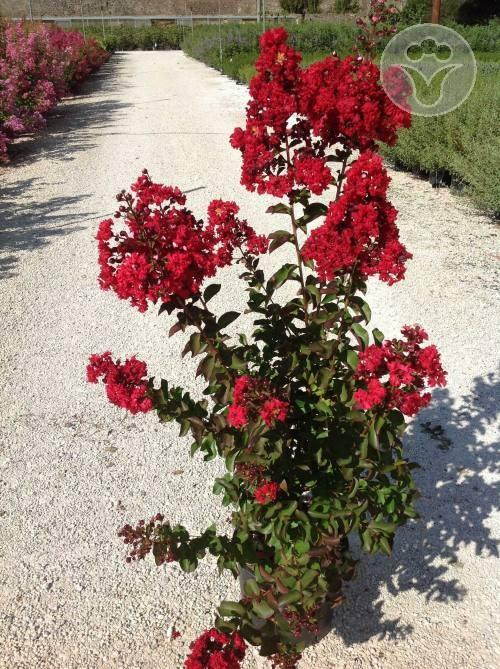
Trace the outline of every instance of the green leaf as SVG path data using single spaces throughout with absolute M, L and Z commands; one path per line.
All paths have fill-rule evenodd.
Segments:
M 362 532 L 361 536 L 364 550 L 369 553 L 372 551 L 373 545 L 373 538 L 371 532 L 367 529 Z
M 279 515 L 282 518 L 290 517 L 298 507 L 298 502 L 296 501 L 292 501 L 287 505 L 283 508 Z
M 382 536 L 378 541 L 380 548 L 386 555 L 390 556 L 392 552 L 392 549 L 390 544 L 387 538 Z
M 210 284 L 205 290 L 203 295 L 205 302 L 207 302 L 211 300 L 221 289 L 221 284 Z
M 371 424 L 370 427 L 368 436 L 370 445 L 376 449 L 380 448 L 379 447 L 379 442 L 377 433 L 373 424 Z
M 240 312 L 230 311 L 225 313 L 219 318 L 217 322 L 217 326 L 218 330 L 224 329 L 226 327 L 236 320 L 240 316 Z
M 297 265 L 288 263 L 286 263 L 269 279 L 268 284 L 268 288 L 277 289 L 285 283 L 295 272 L 297 268 Z
M 279 230 L 271 233 L 268 237 L 272 240 L 269 246 L 269 252 L 272 252 L 284 244 L 288 242 L 293 242 L 293 235 L 289 232 L 285 230 Z
M 281 596 L 278 600 L 279 606 L 282 606 L 295 603 L 301 600 L 302 597 L 300 592 L 296 590 L 290 590 L 289 592 Z
M 369 441 L 367 437 L 364 437 L 360 445 L 360 457 L 363 461 L 367 458 L 368 454 Z
M 381 345 L 384 340 L 384 335 L 379 329 L 375 328 L 372 331 L 372 335 L 374 340 L 376 344 Z
M 231 617 L 236 616 L 240 617 L 245 615 L 245 609 L 243 605 L 237 602 L 226 600 L 221 602 L 218 608 L 219 614 L 223 617 Z
M 236 451 L 227 456 L 225 460 L 226 467 L 231 473 L 234 469 L 234 465 L 238 452 Z
M 298 219 L 297 223 L 302 226 L 307 224 L 313 221 L 319 217 L 325 215 L 328 211 L 328 207 L 322 203 L 318 202 L 305 206 L 303 216 Z
M 306 552 L 310 550 L 310 545 L 307 541 L 303 540 L 299 540 L 294 543 L 294 548 L 298 555 L 302 555 L 306 553 Z
M 307 588 L 318 576 L 319 575 L 317 571 L 310 569 L 305 572 L 300 581 L 302 588 Z
M 253 609 L 260 618 L 265 620 L 269 618 L 274 615 L 274 611 L 265 600 L 258 602 L 253 602 Z
M 352 349 L 347 352 L 347 357 L 346 355 L 348 365 L 349 365 L 354 372 L 357 368 L 359 359 L 358 354 Z
M 187 558 L 184 558 L 179 561 L 179 564 L 182 570 L 187 573 L 193 572 L 197 567 L 198 562 L 196 558 L 191 559 Z
M 366 348 L 369 344 L 369 337 L 368 333 L 365 328 L 364 328 L 358 323 L 354 323 L 351 327 L 351 329 L 358 340 L 362 345 L 362 349 Z
M 231 366 L 230 364 L 231 369 L 241 370 L 246 368 L 246 362 L 235 355 L 237 354 L 233 354 L 232 357 Z
M 350 298 L 350 302 L 354 309 L 363 316 L 363 317 L 367 324 L 371 319 L 371 309 L 367 303 L 362 297 L 358 296 L 354 296 Z
M 248 596 L 253 596 L 251 595 L 258 596 L 260 593 L 260 588 L 255 579 L 250 579 L 247 581 L 245 581 L 244 588 L 245 594 Z
M 275 214 L 290 214 L 291 212 L 291 208 L 283 203 L 277 203 L 277 204 L 270 206 L 266 211 L 266 213 Z

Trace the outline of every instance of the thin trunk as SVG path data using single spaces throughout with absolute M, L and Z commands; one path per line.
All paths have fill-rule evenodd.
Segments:
M 431 20 L 433 24 L 438 24 L 440 23 L 441 11 L 441 0 L 433 0 L 432 7 L 432 16 Z

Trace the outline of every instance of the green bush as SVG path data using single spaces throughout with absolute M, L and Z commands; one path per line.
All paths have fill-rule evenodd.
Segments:
M 182 43 L 183 50 L 190 55 L 210 65 L 221 69 L 220 49 L 222 46 L 222 61 L 231 58 L 237 54 L 246 53 L 256 54 L 262 29 L 259 24 L 225 24 L 220 27 L 216 25 L 195 26 L 194 31 L 187 33 Z M 310 22 L 299 24 L 291 22 L 285 25 L 290 35 L 290 43 L 296 48 L 304 52 L 330 52 L 334 50 L 344 54 L 351 50 L 357 34 L 357 29 L 354 25 L 337 24 L 322 22 Z
M 321 0 L 280 0 L 280 6 L 283 11 L 287 13 L 293 13 L 300 14 L 304 16 L 308 13 L 315 13 L 319 12 Z
M 102 45 L 109 51 L 152 50 L 155 48 L 162 50 L 179 49 L 183 38 L 183 34 L 186 30 L 180 26 L 174 25 L 168 25 L 136 26 L 123 25 L 105 28 L 105 37 L 103 34 L 101 26 L 95 26 L 85 31 L 99 40 Z
M 357 0 L 335 0 L 335 11 L 338 13 L 353 12 L 357 10 L 359 6 Z
M 183 50 L 189 55 L 222 72 L 239 82 L 248 83 L 255 71 L 254 64 L 259 48 L 259 40 L 262 30 L 260 24 L 226 24 L 221 26 L 215 25 L 195 26 L 194 31 L 187 33 L 182 43 Z M 321 58 L 335 50 L 342 55 L 350 53 L 358 31 L 354 26 L 342 24 L 318 23 L 304 23 L 298 24 L 291 22 L 286 24 L 286 28 L 290 34 L 290 43 L 304 53 L 303 62 L 307 64 Z
M 414 117 L 411 128 L 400 133 L 399 143 L 393 148 L 383 147 L 383 153 L 397 164 L 414 171 L 431 172 L 438 170 L 444 170 L 450 173 L 455 183 L 461 186 L 477 205 L 496 214 L 500 213 L 500 129 L 499 125 L 500 113 L 500 64 L 496 63 L 479 64 L 478 75 L 475 87 L 468 100 L 455 111 L 439 117 Z

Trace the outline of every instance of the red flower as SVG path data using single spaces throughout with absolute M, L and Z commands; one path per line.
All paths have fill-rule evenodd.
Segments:
M 294 160 L 295 176 L 295 180 L 297 184 L 306 186 L 311 192 L 317 195 L 321 195 L 332 183 L 332 174 L 330 170 L 326 165 L 325 160 L 321 158 L 299 154 Z
M 303 247 L 302 254 L 305 259 L 314 261 L 316 270 L 322 280 L 330 280 L 338 275 L 355 271 L 363 278 L 377 274 L 381 280 L 391 284 L 404 278 L 406 261 L 412 257 L 398 240 L 399 232 L 395 223 L 397 212 L 386 199 L 389 178 L 380 157 L 370 151 L 366 151 L 353 164 L 348 171 L 343 193 L 338 200 L 331 203 L 323 225 L 313 230 Z
M 386 390 L 377 378 L 368 379 L 367 385 L 367 389 L 359 389 L 354 393 L 354 397 L 361 408 L 367 410 L 376 405 L 381 403 L 387 394 Z
M 272 398 L 265 401 L 260 411 L 260 415 L 261 417 L 268 427 L 271 427 L 276 421 L 285 422 L 289 406 L 289 403 L 276 398 Z
M 409 114 L 392 103 L 380 84 L 380 72 L 378 66 L 366 59 L 350 57 L 342 60 L 334 56 L 313 64 L 304 70 L 300 98 L 300 111 L 307 117 L 315 134 L 331 147 L 340 141 L 347 148 L 363 151 L 376 148 L 376 142 L 380 141 L 392 145 L 396 142 L 398 128 L 410 126 L 411 118 Z
M 217 269 L 231 263 L 236 248 L 254 255 L 267 251 L 267 238 L 256 234 L 246 221 L 237 219 L 238 206 L 233 202 L 213 201 L 209 207 L 209 221 L 207 225 L 195 219 L 192 213 L 184 207 L 186 199 L 179 189 L 153 183 L 145 170 L 132 187 L 134 195 L 123 192 L 118 195 L 118 200 L 123 203 L 114 217 L 124 219 L 125 230 L 115 230 L 113 219 L 105 219 L 100 225 L 96 237 L 99 243 L 100 285 L 105 290 L 113 289 L 120 298 L 128 300 L 141 311 L 146 311 L 149 302 L 170 302 L 174 297 L 186 299 L 198 293 L 205 279 L 214 275 Z
M 240 150 L 243 158 L 241 182 L 248 190 L 271 194 L 280 197 L 288 193 L 294 186 L 293 175 L 284 171 L 283 158 L 279 155 L 284 149 L 289 137 L 288 121 L 298 110 L 297 88 L 300 77 L 300 54 L 286 44 L 288 35 L 284 29 L 276 28 L 263 34 L 260 39 L 261 53 L 256 62 L 257 74 L 250 83 L 250 101 L 247 106 L 246 129 L 236 128 L 231 137 L 232 146 Z
M 207 241 L 212 247 L 216 265 L 222 267 L 231 264 L 235 249 L 239 249 L 243 255 L 247 252 L 253 255 L 258 255 L 266 252 L 268 247 L 268 238 L 263 235 L 257 235 L 253 229 L 246 220 L 241 220 L 236 216 L 240 209 L 234 202 L 219 200 L 214 200 L 209 204 L 208 211 Z
M 228 423 L 234 427 L 241 428 L 260 417 L 270 428 L 276 421 L 284 422 L 290 404 L 272 395 L 271 389 L 267 380 L 244 375 L 236 379 L 233 394 L 233 401 L 228 410 Z
M 315 194 L 321 194 L 331 182 L 331 173 L 324 160 L 329 149 L 340 143 L 350 150 L 375 150 L 379 141 L 392 144 L 396 141 L 398 128 L 410 126 L 410 115 L 391 102 L 380 83 L 380 72 L 376 65 L 364 59 L 330 57 L 305 69 L 298 67 L 302 56 L 287 44 L 288 35 L 281 27 L 263 34 L 260 41 L 261 53 L 256 63 L 257 74 L 250 83 L 250 101 L 247 106 L 246 124 L 244 128 L 236 128 L 231 137 L 231 145 L 242 153 L 242 172 L 241 183 L 249 190 L 278 196 L 291 195 L 294 188 L 305 186 Z
M 108 398 L 110 402 L 135 414 L 152 410 L 154 404 L 148 394 L 147 367 L 145 363 L 133 357 L 122 364 L 119 360 L 113 362 L 110 351 L 101 355 L 95 354 L 91 356 L 87 368 L 87 380 L 92 383 L 97 383 L 102 376 L 105 385 Z
M 435 346 L 421 347 L 421 343 L 427 339 L 427 333 L 418 326 L 406 326 L 401 329 L 406 340 L 386 340 L 379 346 L 371 345 L 360 353 L 356 376 L 365 385 L 355 391 L 354 397 L 360 407 L 366 410 L 383 405 L 387 408 L 397 408 L 410 417 L 429 404 L 431 397 L 428 392 L 423 392 L 426 385 L 430 387 L 446 385 L 446 373 L 442 367 L 439 354 Z
M 191 651 L 184 664 L 184 669 L 240 669 L 243 660 L 246 652 L 246 643 L 242 637 L 237 631 L 229 635 L 221 632 L 213 628 L 204 633 L 190 645 Z
M 248 414 L 247 409 L 243 406 L 234 404 L 229 407 L 228 412 L 228 423 L 232 426 L 238 428 L 244 427 L 248 422 Z
M 270 482 L 263 485 L 256 489 L 254 493 L 254 497 L 257 503 L 261 505 L 267 504 L 276 500 L 278 496 L 280 488 L 279 484 L 275 482 Z

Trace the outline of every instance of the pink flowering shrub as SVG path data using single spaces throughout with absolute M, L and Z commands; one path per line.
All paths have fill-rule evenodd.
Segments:
M 18 23 L 0 24 L 0 161 L 7 162 L 8 158 L 7 151 L 8 145 L 16 135 L 35 131 L 44 125 L 47 112 L 55 106 L 61 97 L 69 93 L 72 87 L 84 79 L 108 59 L 108 53 L 93 40 L 85 40 L 79 32 L 67 32 L 59 28 L 40 25 L 29 28 L 28 24 Z
M 133 358 L 121 364 L 106 353 L 90 357 L 88 381 L 103 381 L 110 401 L 134 413 L 155 411 L 161 421 L 178 421 L 181 435 L 192 434 L 191 454 L 201 452 L 206 460 L 222 457 L 227 473 L 215 480 L 214 491 L 231 510 L 232 534 L 219 534 L 214 526 L 193 537 L 183 525 L 173 525 L 163 514 L 123 527 L 119 534 L 129 548 L 128 563 L 152 555 L 158 566 L 174 561 L 189 573 L 208 552 L 217 558 L 219 569 L 246 575 L 240 600 L 220 603 L 212 627 L 192 643 L 184 669 L 240 669 L 247 644 L 257 645 L 275 668 L 294 669 L 305 646 L 303 632 L 315 633 L 322 604 L 342 602 L 342 583 L 353 576 L 354 562 L 349 553 L 348 535 L 359 533 L 365 551 L 390 554 L 397 528 L 416 516 L 414 505 L 418 495 L 402 442 L 406 416 L 413 416 L 430 402 L 430 389 L 447 383 L 438 352 L 420 326 L 403 326 L 401 339 L 386 339 L 378 329 L 367 330 L 371 312 L 364 298 L 367 279 L 376 278 L 391 285 L 402 280 L 411 255 L 398 237 L 397 212 L 388 199 L 389 177 L 377 152 L 378 142 L 395 143 L 399 129 L 410 124 L 409 114 L 394 106 L 381 89 L 379 68 L 367 58 L 330 58 L 301 70 L 300 55 L 287 44 L 287 33 L 279 27 L 264 33 L 244 128 L 236 128 L 230 141 L 242 154 L 242 183 L 247 189 L 283 198 L 267 211 L 289 222 L 272 228 L 266 236 L 259 235 L 239 214 L 236 203 L 216 200 L 209 204 L 206 220 L 198 220 L 186 206 L 186 197 L 176 188 L 155 184 L 145 170 L 129 192 L 121 191 L 116 219 L 103 220 L 97 233 L 101 285 L 143 312 L 155 304 L 172 319 L 169 333 L 190 332 L 184 352 L 200 359 L 196 375 L 205 380 L 205 392 L 198 398 L 164 380 L 148 379 L 145 364 Z M 233 311 L 217 316 L 209 304 L 222 285 L 210 282 L 221 268 L 236 263 L 248 294 L 248 311 L 254 322 L 252 336 L 229 337 L 225 329 L 241 315 Z M 259 266 L 260 256 L 288 244 L 293 259 L 267 277 Z M 297 289 L 287 302 L 278 291 L 288 281 Z M 328 207 L 311 199 L 320 193 L 332 193 Z

